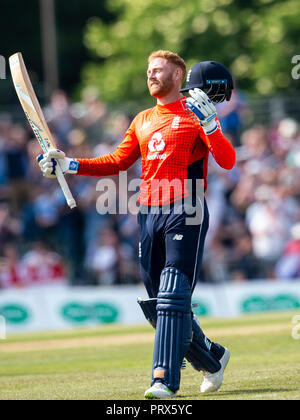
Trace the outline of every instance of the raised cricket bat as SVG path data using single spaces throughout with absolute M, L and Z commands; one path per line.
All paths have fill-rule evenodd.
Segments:
M 14 85 L 19 99 L 26 116 L 37 139 L 44 153 L 45 153 L 50 149 L 56 149 L 56 146 L 48 126 L 37 98 L 34 91 L 27 71 L 21 53 L 16 53 L 9 58 L 9 64 Z M 76 203 L 69 188 L 59 164 L 56 164 L 56 175 L 64 195 L 68 204 L 71 209 L 76 207 Z

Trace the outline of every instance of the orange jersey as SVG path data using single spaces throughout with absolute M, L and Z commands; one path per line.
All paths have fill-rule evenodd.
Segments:
M 190 118 L 186 112 L 182 100 L 164 105 L 157 105 L 152 108 L 139 113 L 134 119 L 126 133 L 123 141 L 113 153 L 93 159 L 77 159 L 79 163 L 78 175 L 99 176 L 114 175 L 126 170 L 141 157 L 142 167 L 139 202 L 144 205 L 165 205 L 188 195 L 186 184 L 187 179 L 194 178 L 204 179 L 204 186 L 206 190 L 207 165 L 210 151 L 217 163 L 225 169 L 231 169 L 235 162 L 235 152 L 231 144 L 223 135 L 220 127 L 212 134 L 206 136 L 201 126 Z

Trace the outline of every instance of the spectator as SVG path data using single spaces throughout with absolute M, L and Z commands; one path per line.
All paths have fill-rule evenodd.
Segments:
M 81 108 L 82 108 L 80 115 L 78 119 L 80 126 L 84 129 L 91 144 L 95 146 L 102 142 L 106 142 L 107 140 L 105 127 L 107 122 L 108 116 L 108 111 L 106 105 L 99 98 L 98 93 L 94 89 L 90 88 L 83 91 Z
M 16 246 L 12 243 L 6 243 L 3 248 L 3 256 L 0 260 L 0 288 L 9 288 L 24 287 L 24 267 L 20 260 L 18 252 Z
M 99 241 L 93 252 L 93 254 L 90 259 L 89 268 L 93 271 L 95 276 L 97 280 L 97 284 L 104 285 L 112 285 L 118 283 L 119 268 L 118 266 L 119 258 L 118 237 L 114 230 L 109 227 L 105 227 L 101 232 L 100 240 Z
M 62 258 L 55 252 L 49 249 L 49 246 L 44 242 L 36 242 L 29 251 L 25 254 L 21 260 L 23 267 L 24 276 L 22 279 L 23 283 L 27 285 L 40 285 L 66 282 L 65 281 L 65 271 Z
M 26 201 L 28 197 L 28 184 L 26 179 L 26 175 L 28 164 L 28 160 L 26 146 L 28 138 L 26 131 L 21 125 L 12 125 L 9 131 L 5 147 L 5 153 L 7 177 L 10 187 L 10 198 L 13 211 L 16 212 Z
M 68 138 L 69 134 L 73 127 L 73 118 L 70 111 L 70 107 L 69 102 L 65 91 L 57 90 L 52 93 L 50 100 L 50 104 L 45 109 L 45 116 L 49 124 L 51 131 L 55 136 L 58 140 L 60 146 L 65 148 L 68 144 Z
M 284 280 L 296 280 L 300 278 L 300 223 L 294 224 L 291 229 L 291 238 L 286 244 L 282 255 L 276 264 L 275 268 L 275 272 L 276 278 Z
M 252 245 L 251 236 L 246 233 L 236 237 L 233 245 L 234 252 L 230 255 L 228 257 L 230 268 L 230 276 L 232 281 L 242 282 L 245 281 L 260 278 L 261 269 L 257 259 L 254 254 Z
M 45 243 L 40 242 L 34 244 L 30 250 L 21 258 L 16 246 L 12 243 L 8 243 L 4 246 L 3 253 L 3 257 L 0 263 L 0 288 L 6 288 L 22 287 L 36 285 L 54 284 L 65 282 L 65 273 L 62 259 L 57 253 L 50 251 L 48 247 Z
M 246 116 L 247 112 L 247 106 L 246 99 L 242 92 L 236 89 L 232 91 L 232 95 L 230 101 L 225 101 L 217 105 L 217 109 L 223 132 L 227 138 L 232 139 L 233 146 L 240 146 L 240 137 L 243 126 L 243 121 Z
M 16 241 L 18 237 L 22 231 L 22 223 L 20 219 L 11 215 L 10 214 L 10 209 L 8 204 L 2 203 L 0 206 L 0 252 L 5 244 L 9 242 Z

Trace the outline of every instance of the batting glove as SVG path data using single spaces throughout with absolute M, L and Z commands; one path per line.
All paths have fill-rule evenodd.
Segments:
M 194 113 L 199 120 L 202 127 L 204 131 L 207 135 L 211 134 L 217 130 L 218 126 L 215 120 L 217 114 L 216 109 L 214 105 L 207 95 L 201 90 L 198 88 L 194 88 L 196 89 L 189 90 L 190 97 L 186 99 L 186 105 L 188 109 Z
M 41 154 L 36 158 L 38 162 L 44 177 L 49 178 L 55 178 L 56 176 L 55 169 L 58 162 L 64 174 L 75 174 L 78 172 L 79 162 L 75 159 L 73 159 L 66 157 L 64 152 L 59 150 L 51 149 L 46 153 Z

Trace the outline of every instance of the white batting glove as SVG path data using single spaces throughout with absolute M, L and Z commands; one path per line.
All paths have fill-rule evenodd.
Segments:
M 63 151 L 54 149 L 50 149 L 47 153 L 41 154 L 36 158 L 38 162 L 44 177 L 49 178 L 56 178 L 55 169 L 58 162 L 64 174 L 75 174 L 78 172 L 79 162 L 75 159 L 68 158 Z
M 199 120 L 202 127 L 204 131 L 207 135 L 211 134 L 217 130 L 218 126 L 215 120 L 217 113 L 216 109 L 214 105 L 205 92 L 204 92 L 198 88 L 194 88 L 196 89 L 189 90 L 190 97 L 186 99 L 186 105 L 188 109 L 194 113 Z

